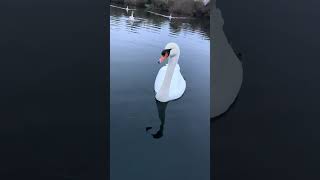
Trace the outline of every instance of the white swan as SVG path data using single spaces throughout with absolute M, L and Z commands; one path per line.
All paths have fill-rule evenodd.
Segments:
M 156 93 L 156 99 L 161 102 L 166 102 L 180 98 L 183 94 L 186 88 L 186 82 L 180 72 L 180 68 L 178 62 L 180 54 L 180 50 L 179 46 L 175 43 L 168 43 L 165 48 L 162 52 L 162 55 L 158 63 L 163 63 L 166 59 L 169 63 L 167 64 L 160 69 L 155 80 L 154 89 Z
M 134 12 L 132 10 L 131 17 L 130 15 L 129 20 L 134 21 L 134 17 L 133 14 Z

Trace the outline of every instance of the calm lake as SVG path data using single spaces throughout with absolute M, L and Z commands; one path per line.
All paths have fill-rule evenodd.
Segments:
M 149 13 L 142 9 L 138 9 L 134 12 L 135 22 L 129 21 L 130 11 L 128 14 L 125 10 L 110 7 L 110 99 L 111 116 L 110 121 L 110 172 L 112 180 L 136 179 L 143 180 L 169 180 L 173 179 L 196 180 L 210 180 L 210 55 L 209 20 L 193 19 L 186 20 L 178 19 L 169 19 Z M 186 81 L 186 91 L 180 99 L 165 104 L 155 101 L 154 82 L 159 70 L 164 64 L 157 63 L 162 51 L 169 42 L 176 42 L 180 47 L 181 52 L 179 62 L 181 73 Z

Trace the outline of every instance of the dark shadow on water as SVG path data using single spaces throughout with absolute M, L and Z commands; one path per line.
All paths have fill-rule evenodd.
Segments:
M 154 134 L 150 133 L 154 139 L 158 139 L 162 137 L 163 136 L 163 132 L 165 123 L 165 118 L 166 110 L 168 102 L 161 102 L 155 99 L 158 111 L 158 115 L 161 123 L 160 126 L 159 130 Z M 154 127 L 146 127 L 146 131 L 148 132 Z

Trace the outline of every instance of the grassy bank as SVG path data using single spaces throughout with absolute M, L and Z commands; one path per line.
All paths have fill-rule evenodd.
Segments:
M 209 17 L 210 15 L 210 1 L 208 5 L 204 5 L 202 1 L 188 0 L 109 0 L 113 3 L 121 4 L 127 6 L 145 7 L 151 10 L 156 10 L 165 11 L 174 15 L 192 16 L 195 17 Z

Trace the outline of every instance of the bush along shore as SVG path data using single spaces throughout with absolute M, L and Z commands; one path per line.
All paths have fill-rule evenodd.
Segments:
M 210 1 L 206 0 L 110 0 L 111 3 L 119 4 L 121 5 L 128 6 L 132 6 L 146 8 L 149 10 L 164 11 L 169 12 L 167 13 L 172 13 L 172 15 L 186 16 L 197 17 L 205 17 L 209 18 L 210 16 Z

